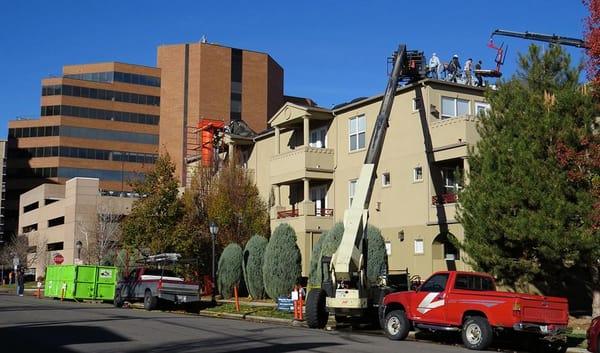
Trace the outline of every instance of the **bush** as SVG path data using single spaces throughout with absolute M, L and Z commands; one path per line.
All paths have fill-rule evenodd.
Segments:
M 293 228 L 287 224 L 281 224 L 275 230 L 265 250 L 263 265 L 263 279 L 266 293 L 271 298 L 275 299 L 280 296 L 288 296 L 301 275 L 301 254 L 296 242 L 297 240 L 295 232 Z
M 320 286 L 322 279 L 321 261 L 319 260 L 324 256 L 331 256 L 337 249 L 343 236 L 344 228 L 343 223 L 340 222 L 335 224 L 333 228 L 323 235 L 316 245 L 311 258 L 309 284 L 312 286 Z M 387 272 L 387 254 L 384 240 L 379 229 L 373 225 L 368 225 L 367 232 L 368 255 L 367 276 L 370 284 L 375 284 L 377 280 L 378 275 L 383 272 Z M 317 252 L 317 246 L 320 246 L 319 252 Z
M 262 268 L 265 250 L 268 243 L 268 241 L 265 237 L 258 235 L 254 235 L 247 243 L 243 252 L 243 270 L 245 282 L 250 296 L 255 299 L 261 299 L 265 297 L 265 293 Z
M 308 287 L 312 288 L 316 287 L 319 288 L 321 284 L 321 278 L 319 270 L 320 270 L 321 254 L 322 245 L 326 238 L 327 233 L 323 233 L 320 237 L 316 244 L 313 247 L 310 260 L 309 268 Z
M 231 298 L 233 295 L 234 286 L 238 285 L 242 278 L 242 248 L 237 244 L 233 243 L 226 246 L 219 258 L 217 276 L 217 283 L 219 291 L 224 298 Z

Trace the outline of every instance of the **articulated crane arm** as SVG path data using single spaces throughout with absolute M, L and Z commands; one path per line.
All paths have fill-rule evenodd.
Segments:
M 492 33 L 492 37 L 496 35 L 526 39 L 545 42 L 556 44 L 578 47 L 579 48 L 588 48 L 588 47 L 585 41 L 581 39 L 568 37 L 560 36 L 553 34 L 553 35 L 530 32 L 520 32 L 497 29 Z
M 337 318 L 344 316 L 366 316 L 373 308 L 374 296 L 367 279 L 367 256 L 366 233 L 368 218 L 368 210 L 373 189 L 376 178 L 376 172 L 383 146 L 389 118 L 399 81 L 410 82 L 423 78 L 425 74 L 423 63 L 424 57 L 423 52 L 407 51 L 405 45 L 400 45 L 393 58 L 393 68 L 383 98 L 368 148 L 364 163 L 361 170 L 352 204 L 346 211 L 344 215 L 344 232 L 340 244 L 332 257 L 325 257 L 321 259 L 324 272 L 321 288 L 311 289 L 308 294 L 306 304 L 306 318 L 308 326 L 312 328 L 321 328 L 326 325 L 328 318 L 328 312 L 333 311 Z

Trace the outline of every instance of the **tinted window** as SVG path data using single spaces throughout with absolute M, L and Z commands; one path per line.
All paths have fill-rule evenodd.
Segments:
M 495 291 L 494 282 L 490 278 L 481 276 L 469 275 L 457 275 L 455 286 L 455 289 L 471 290 L 478 291 Z
M 162 276 L 171 277 L 178 277 L 173 271 L 165 269 L 164 270 L 158 269 L 145 269 L 143 274 L 146 275 Z
M 444 274 L 437 274 L 428 279 L 420 288 L 419 291 L 428 292 L 441 292 L 445 290 L 447 281 L 450 274 L 446 273 Z

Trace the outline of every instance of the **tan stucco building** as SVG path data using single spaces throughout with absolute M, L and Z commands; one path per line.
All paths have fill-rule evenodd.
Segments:
M 465 269 L 464 257 L 447 238 L 451 236 L 462 239 L 463 229 L 456 219 L 457 192 L 462 186 L 461 176 L 468 171 L 467 149 L 477 141 L 476 113 L 489 107 L 484 101 L 484 89 L 428 79 L 398 89 L 390 117 L 390 124 L 385 141 L 370 206 L 370 223 L 380 228 L 385 238 L 389 257 L 389 270 L 393 272 L 408 268 L 411 274 L 425 276 L 436 270 L 451 268 Z M 345 209 L 349 208 L 382 99 L 380 95 L 328 109 L 286 103 L 269 121 L 271 129 L 255 138 L 252 146 L 237 146 L 249 157 L 243 162 L 251 169 L 261 194 L 270 204 L 271 230 L 282 223 L 289 223 L 296 231 L 303 260 L 302 271 L 306 276 L 312 248 L 322 234 L 343 218 Z
M 46 265 L 51 264 L 55 255 L 60 254 L 65 258 L 63 264 L 86 263 L 90 254 L 94 251 L 95 234 L 97 229 L 96 223 L 103 217 L 109 221 L 115 221 L 119 219 L 119 215 L 126 215 L 130 212 L 134 197 L 117 196 L 101 193 L 99 189 L 100 181 L 96 178 L 84 178 L 79 177 L 68 180 L 64 185 L 58 184 L 43 184 L 25 193 L 20 196 L 19 221 L 19 233 L 28 237 L 30 248 L 30 270 L 35 270 L 36 276 L 44 273 Z M 81 241 L 81 250 L 77 251 L 76 243 Z M 105 231 L 110 231 L 111 227 L 104 227 Z

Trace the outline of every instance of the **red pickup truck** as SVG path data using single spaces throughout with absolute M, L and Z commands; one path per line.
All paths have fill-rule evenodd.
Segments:
M 488 274 L 472 272 L 445 271 L 435 273 L 430 277 L 415 291 L 399 292 L 388 294 L 379 308 L 379 315 L 381 323 L 387 337 L 394 340 L 402 340 L 406 338 L 410 330 L 417 329 L 435 331 L 461 331 L 465 347 L 475 350 L 484 350 L 491 344 L 495 333 L 504 330 L 513 330 L 519 332 L 526 332 L 543 340 L 551 351 L 566 351 L 565 337 L 568 321 L 568 302 L 566 298 L 551 297 L 496 291 L 494 279 Z

